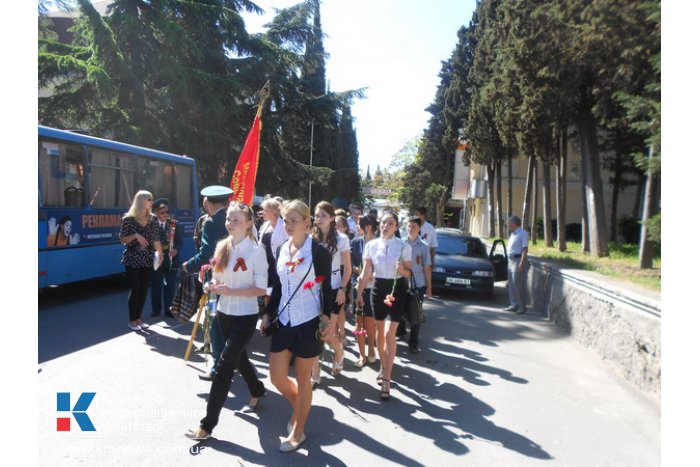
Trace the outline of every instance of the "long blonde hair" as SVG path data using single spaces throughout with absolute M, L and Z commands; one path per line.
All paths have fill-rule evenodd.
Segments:
M 232 248 L 232 238 L 229 234 L 229 236 L 218 242 L 213 258 L 214 258 L 214 271 L 220 273 L 225 270 L 229 262 Z M 253 221 L 254 215 L 253 211 L 250 206 L 239 202 L 231 202 L 227 210 L 227 216 L 229 211 L 238 211 L 246 214 L 246 220 Z M 257 239 L 253 232 L 253 223 L 247 231 L 247 235 L 252 241 L 257 243 Z
M 146 208 L 145 203 L 148 198 L 153 198 L 152 194 L 145 190 L 139 190 L 135 195 L 132 203 L 129 209 L 123 218 L 132 217 L 137 218 L 145 213 L 147 217 L 152 214 L 150 209 Z

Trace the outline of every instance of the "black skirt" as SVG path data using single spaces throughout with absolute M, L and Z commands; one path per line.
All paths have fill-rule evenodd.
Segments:
M 270 352 L 275 353 L 287 350 L 297 357 L 302 358 L 312 358 L 321 354 L 323 347 L 323 343 L 316 339 L 316 333 L 319 327 L 320 318 L 317 317 L 296 326 L 282 325 L 272 334 Z
M 387 295 L 391 293 L 394 282 L 394 279 L 375 279 L 371 293 L 372 309 L 375 320 L 382 321 L 388 319 L 394 322 L 399 322 L 404 313 L 407 285 L 406 279 L 402 277 L 396 280 L 396 284 L 393 295 L 395 299 L 391 306 L 386 305 L 384 301 Z

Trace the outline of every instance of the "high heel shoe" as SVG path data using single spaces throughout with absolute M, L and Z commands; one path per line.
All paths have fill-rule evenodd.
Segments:
M 344 352 L 340 352 L 340 361 L 334 361 L 332 367 L 331 374 L 334 376 L 338 375 L 342 370 L 343 369 L 344 357 Z
M 391 380 L 383 379 L 382 382 L 382 387 L 380 391 L 380 398 L 383 400 L 388 400 L 390 397 Z
M 383 378 L 383 367 L 379 372 L 376 378 L 376 381 L 378 385 L 381 385 L 384 379 Z

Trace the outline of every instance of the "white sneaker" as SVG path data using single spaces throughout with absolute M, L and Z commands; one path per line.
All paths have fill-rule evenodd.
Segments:
M 138 331 L 142 329 L 140 325 L 137 324 L 133 325 L 130 323 L 128 323 L 129 330 L 130 329 L 134 331 Z

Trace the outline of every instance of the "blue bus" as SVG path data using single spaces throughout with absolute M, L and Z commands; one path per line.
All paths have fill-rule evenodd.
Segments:
M 170 215 L 176 218 L 184 228 L 184 243 L 179 256 L 184 260 L 194 255 L 193 232 L 199 213 L 195 161 L 191 158 L 57 129 L 38 126 L 39 207 L 38 212 L 38 267 L 39 288 L 106 276 L 125 272 L 120 260 L 124 248 L 118 237 L 122 217 L 130 206 L 135 193 L 142 189 L 150 191 L 155 198 L 167 198 L 170 202 Z

